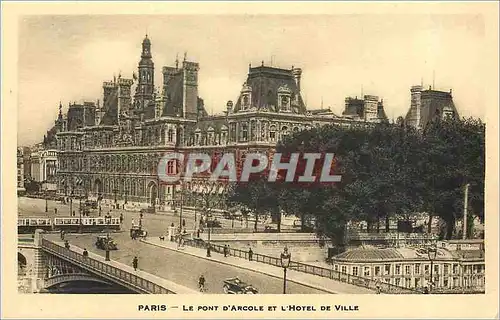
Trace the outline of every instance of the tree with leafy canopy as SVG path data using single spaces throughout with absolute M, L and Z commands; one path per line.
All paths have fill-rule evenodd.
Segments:
M 469 184 L 469 210 L 482 221 L 484 221 L 484 201 L 485 125 L 481 120 L 472 118 L 464 119 L 451 118 L 442 120 L 436 119 L 427 125 L 423 133 L 423 147 L 427 152 L 427 160 L 421 165 L 422 179 L 426 182 L 420 193 L 425 203 L 424 209 L 431 214 L 435 214 L 440 217 L 446 222 L 447 230 L 442 236 L 447 239 L 452 238 L 456 221 L 462 219 L 464 198 L 464 185 Z M 428 226 L 429 232 L 432 221 L 431 215 Z
M 231 205 L 240 205 L 242 208 L 242 213 L 246 213 L 248 216 L 248 211 L 252 212 L 255 218 L 254 225 L 254 230 L 257 231 L 257 226 L 260 218 L 266 217 L 270 215 L 275 215 L 279 208 L 276 200 L 278 196 L 275 192 L 276 189 L 271 185 L 265 181 L 264 175 L 249 179 L 249 182 L 239 182 L 234 185 L 229 194 L 228 200 Z M 278 229 L 280 229 L 280 223 L 278 223 Z
M 288 137 L 277 146 L 277 153 L 310 152 L 335 153 L 335 173 L 343 176 L 340 183 L 327 185 L 315 184 L 268 183 L 262 180 L 255 181 L 236 192 L 243 202 L 253 202 L 261 197 L 274 196 L 278 205 L 285 214 L 299 216 L 303 222 L 306 215 L 315 216 L 317 232 L 321 235 L 329 237 L 339 245 L 345 238 L 346 222 L 353 220 L 366 220 L 371 231 L 376 223 L 376 231 L 380 231 L 380 221 L 385 218 L 385 230 L 389 230 L 389 219 L 393 214 L 404 215 L 425 211 L 443 218 L 448 229 L 444 237 L 450 237 L 463 205 L 463 184 L 470 183 L 470 207 L 479 218 L 484 220 L 484 125 L 480 120 L 468 119 L 434 120 L 421 132 L 401 122 L 397 124 L 355 125 L 345 128 L 333 124 L 300 132 Z

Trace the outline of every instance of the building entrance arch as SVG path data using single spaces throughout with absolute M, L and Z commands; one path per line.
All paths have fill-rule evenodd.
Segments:
M 158 188 L 156 183 L 152 181 L 148 184 L 148 189 L 147 187 L 148 193 L 148 201 L 152 207 L 156 205 L 156 203 L 158 195 Z
M 102 181 L 98 178 L 94 180 L 94 192 L 98 195 L 102 194 L 103 190 L 102 191 L 103 187 Z

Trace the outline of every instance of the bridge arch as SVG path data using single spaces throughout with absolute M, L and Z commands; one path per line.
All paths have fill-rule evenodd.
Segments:
M 97 278 L 91 275 L 83 273 L 72 273 L 68 274 L 58 274 L 51 277 L 45 280 L 45 287 L 46 289 L 58 286 L 62 284 L 69 283 L 86 282 L 90 282 L 102 284 L 110 286 L 113 286 L 113 284 L 109 282 L 102 279 Z
M 17 256 L 18 264 L 18 272 L 20 273 L 24 273 L 26 270 L 28 263 L 27 259 L 22 253 L 18 252 Z

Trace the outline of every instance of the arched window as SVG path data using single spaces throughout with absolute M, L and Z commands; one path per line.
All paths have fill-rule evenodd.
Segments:
M 160 132 L 160 138 L 161 144 L 164 144 L 165 142 L 165 130 L 163 127 Z
M 247 141 L 248 139 L 248 125 L 246 123 L 242 123 L 241 130 L 241 140 L 243 141 Z
M 281 135 L 283 140 L 288 134 L 288 127 L 286 126 L 282 126 L 281 131 Z
M 171 129 L 168 130 L 168 134 L 167 141 L 169 142 L 173 142 L 173 130 Z
M 174 167 L 174 161 L 172 160 L 167 163 L 167 174 L 175 174 Z
M 270 141 L 276 141 L 276 127 L 275 125 L 271 125 L 269 129 L 269 137 Z

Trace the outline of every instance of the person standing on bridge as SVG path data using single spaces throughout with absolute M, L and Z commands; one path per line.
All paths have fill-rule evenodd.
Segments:
M 136 255 L 133 260 L 133 266 L 135 271 L 137 271 L 138 265 L 138 259 Z
M 249 261 L 252 261 L 253 257 L 253 252 L 250 246 L 248 253 L 249 259 Z
M 86 257 L 88 257 L 88 252 L 86 248 L 84 248 L 83 252 L 83 256 Z
M 64 240 L 65 233 L 64 230 L 61 230 L 60 232 L 60 236 L 61 240 Z

